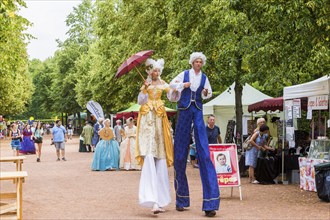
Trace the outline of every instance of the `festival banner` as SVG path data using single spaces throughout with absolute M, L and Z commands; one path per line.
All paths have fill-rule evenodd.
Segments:
M 87 103 L 87 108 L 91 113 L 92 114 L 95 116 L 98 121 L 99 118 L 103 118 L 104 120 L 104 115 L 103 110 L 100 104 L 92 100 Z
M 324 110 L 328 109 L 329 101 L 328 95 L 318 95 L 320 96 L 316 96 L 308 97 L 308 107 L 309 107 L 313 110 Z
M 210 144 L 209 146 L 211 159 L 215 167 L 217 175 L 218 183 L 219 187 L 232 187 L 236 186 L 240 187 L 240 174 L 239 170 L 237 152 L 237 148 L 236 144 L 232 144 L 228 143 L 229 144 Z

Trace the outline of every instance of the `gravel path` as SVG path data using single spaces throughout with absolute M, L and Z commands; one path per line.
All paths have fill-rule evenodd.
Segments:
M 23 170 L 27 171 L 28 175 L 23 186 L 23 219 L 156 219 L 207 219 L 201 210 L 202 192 L 198 169 L 188 166 L 187 170 L 191 199 L 191 207 L 183 212 L 176 212 L 175 207 L 175 193 L 173 185 L 173 168 L 169 168 L 172 194 L 172 204 L 166 207 L 166 212 L 156 215 L 151 214 L 150 210 L 138 206 L 138 191 L 140 171 L 107 171 L 103 172 L 91 171 L 92 153 L 78 153 L 79 141 L 78 136 L 66 143 L 66 161 L 57 162 L 54 145 L 50 145 L 50 138 L 46 136 L 43 144 L 41 162 L 36 163 L 36 155 L 28 155 L 23 165 Z M 330 204 L 320 201 L 316 193 L 300 190 L 298 185 L 265 185 L 249 184 L 246 178 L 241 178 L 242 185 L 243 201 L 239 200 L 238 188 L 234 188 L 234 197 L 230 196 L 230 188 L 221 189 L 221 206 L 215 218 L 220 219 L 330 219 Z M 0 145 L 1 156 L 12 156 L 9 140 L 1 140 Z M 1 181 L 0 185 L 1 193 L 15 188 L 11 181 Z M 15 170 L 15 165 L 10 163 L 1 163 L 1 171 L 11 171 Z

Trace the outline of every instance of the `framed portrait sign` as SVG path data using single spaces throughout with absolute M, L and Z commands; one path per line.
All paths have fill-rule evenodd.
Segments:
M 217 174 L 217 178 L 219 187 L 239 187 L 240 195 L 241 200 L 242 200 L 240 176 L 239 167 L 238 163 L 237 148 L 236 144 L 232 144 L 228 143 L 229 144 L 210 144 L 209 147 L 210 152 L 210 156 L 215 168 Z

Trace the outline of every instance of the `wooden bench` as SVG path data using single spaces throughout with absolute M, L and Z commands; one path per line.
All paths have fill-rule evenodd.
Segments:
M 22 219 L 22 185 L 24 178 L 28 176 L 27 172 L 25 171 L 13 171 L 11 172 L 0 172 L 0 180 L 14 180 L 16 184 L 16 192 L 12 193 L 4 193 L 2 189 L 1 191 L 0 196 L 0 219 Z M 16 201 L 13 203 L 4 203 L 3 200 L 10 199 L 15 199 L 16 197 Z M 8 213 L 10 214 L 5 214 Z
M 27 158 L 24 156 L 7 156 L 5 157 L 0 157 L 0 162 L 12 162 L 16 163 L 16 171 L 22 171 L 22 168 L 23 160 Z

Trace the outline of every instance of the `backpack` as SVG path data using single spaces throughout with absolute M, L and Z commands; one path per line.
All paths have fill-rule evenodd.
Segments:
M 253 146 L 252 146 L 250 142 L 251 140 L 252 135 L 249 135 L 243 143 L 243 148 L 248 151 L 248 150 L 252 149 Z

